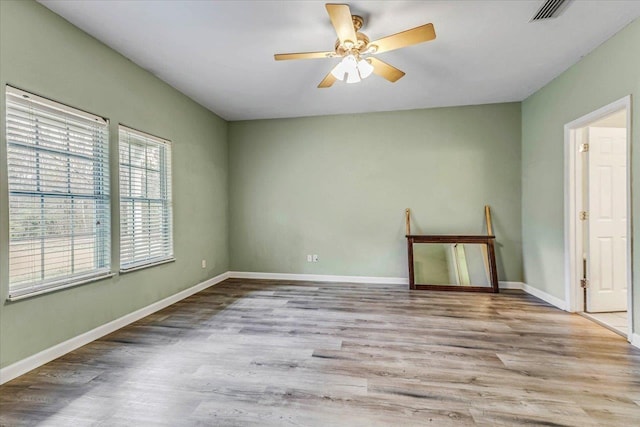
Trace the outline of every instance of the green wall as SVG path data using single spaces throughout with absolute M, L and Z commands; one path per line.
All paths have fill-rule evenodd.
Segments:
M 112 197 L 117 201 L 118 194 L 116 169 L 117 127 L 119 122 L 173 141 L 174 248 L 176 261 L 109 279 L 12 303 L 6 301 L 8 293 L 8 208 L 5 131 L 0 132 L 0 294 L 0 366 L 5 366 L 189 287 L 228 270 L 227 123 L 166 84 L 40 5 L 30 1 L 0 1 L 0 128 L 4 129 L 5 106 L 4 88 L 7 83 L 66 104 L 109 118 L 112 168 Z M 119 213 L 117 203 L 112 203 L 113 270 L 118 271 L 118 253 Z M 208 269 L 201 269 L 201 259 L 207 259 Z
M 407 277 L 406 244 L 404 237 L 404 209 L 413 209 L 413 231 L 417 233 L 477 234 L 483 232 L 484 204 L 492 205 L 498 245 L 498 267 L 500 280 L 517 281 L 522 280 L 520 158 L 521 118 L 520 103 L 475 106 L 336 116 L 233 122 L 229 124 L 230 174 L 230 250 L 233 270 L 244 271 L 399 277 Z M 305 254 L 319 254 L 319 263 L 307 263 Z
M 522 107 L 522 203 L 523 246 L 525 277 L 525 283 L 564 300 L 564 125 L 576 119 L 627 95 L 632 94 L 632 123 L 637 126 L 640 122 L 640 53 L 640 20 L 636 20 L 539 91 L 524 101 Z M 632 210 L 639 213 L 640 176 L 636 172 L 640 166 L 640 157 L 635 154 L 640 147 L 640 132 L 634 128 L 632 139 Z M 636 314 L 640 308 L 640 276 L 636 272 L 634 282 L 634 291 Z M 640 216 L 634 214 L 634 253 L 638 253 L 637 243 L 640 236 Z M 640 262 L 638 256 L 633 256 L 634 270 L 639 272 Z M 640 316 L 635 315 L 635 330 L 640 330 Z

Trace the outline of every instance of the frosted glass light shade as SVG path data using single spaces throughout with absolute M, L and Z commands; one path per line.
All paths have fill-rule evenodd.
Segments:
M 342 60 L 337 66 L 332 69 L 331 74 L 337 79 L 341 81 L 344 80 L 345 74 L 346 73 L 344 65 L 344 60 Z
M 360 75 L 361 78 L 364 79 L 370 76 L 372 73 L 374 69 L 372 65 L 365 59 L 362 59 L 357 63 Z
M 357 69 L 356 70 L 347 74 L 347 76 L 346 83 L 350 83 L 349 84 L 353 83 L 357 83 L 361 81 L 361 79 Z

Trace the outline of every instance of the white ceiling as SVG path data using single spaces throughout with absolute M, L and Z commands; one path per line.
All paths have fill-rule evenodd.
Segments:
M 359 84 L 337 83 L 330 89 L 316 89 L 317 85 L 338 60 L 328 59 L 275 62 L 273 53 L 332 50 L 336 37 L 322 1 L 200 1 L 40 0 L 44 5 L 227 120 L 291 117 L 479 104 L 523 100 L 613 35 L 640 15 L 640 0 L 571 1 L 559 17 L 542 22 L 528 23 L 544 0 L 372 1 L 349 1 L 352 12 L 366 18 L 362 31 L 372 40 L 430 22 L 434 23 L 437 36 L 435 41 L 381 54 L 380 58 L 405 71 L 407 75 L 394 84 L 374 75 Z

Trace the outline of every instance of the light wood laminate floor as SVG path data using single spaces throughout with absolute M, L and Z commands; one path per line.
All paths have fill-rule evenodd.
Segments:
M 231 279 L 204 291 L 54 361 L 0 387 L 0 425 L 108 426 L 267 425 L 351 426 L 458 425 L 508 426 L 640 426 L 640 353 L 618 335 L 582 317 L 560 311 L 520 291 L 506 291 L 498 295 L 411 291 L 402 286 L 247 280 Z

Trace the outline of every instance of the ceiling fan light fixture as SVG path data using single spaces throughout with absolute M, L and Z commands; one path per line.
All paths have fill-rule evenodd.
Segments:
M 355 82 L 353 77 L 349 78 L 349 76 L 357 75 L 358 80 L 356 81 L 360 81 L 360 77 L 358 76 L 358 72 L 357 61 L 354 55 L 346 55 L 341 61 L 331 72 L 335 78 L 342 81 L 345 77 L 345 73 L 347 76 L 347 82 L 351 83 Z
M 361 78 L 364 79 L 368 77 L 372 74 L 374 69 L 373 67 L 368 60 L 364 59 L 362 59 L 357 63 L 359 72 Z
M 350 54 L 344 57 L 341 61 L 330 73 L 337 79 L 342 81 L 346 79 L 346 83 L 357 83 L 371 75 L 373 71 L 373 66 L 365 59 L 357 59 L 355 55 Z
M 346 83 L 350 84 L 359 82 L 362 80 L 357 70 L 355 70 L 355 71 L 347 73 Z
M 351 54 L 345 57 L 342 62 L 346 75 L 346 83 L 357 83 L 361 81 L 361 78 L 359 74 L 358 66 L 356 57 Z
M 337 79 L 341 81 L 344 80 L 345 75 L 346 71 L 342 60 L 331 72 L 332 75 Z

